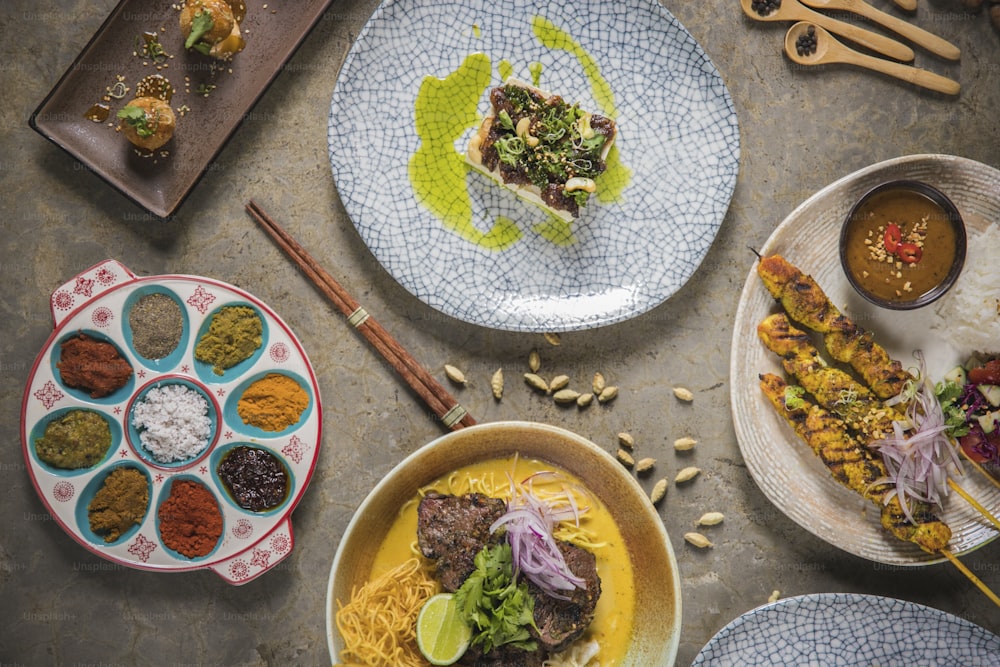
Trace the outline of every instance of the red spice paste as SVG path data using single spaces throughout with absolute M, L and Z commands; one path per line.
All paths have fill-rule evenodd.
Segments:
M 192 480 L 181 479 L 172 482 L 170 492 L 167 498 L 160 506 L 158 511 L 160 538 L 167 547 L 189 558 L 204 556 L 210 553 L 216 545 L 222 533 L 223 525 L 222 515 L 215 497 L 204 485 Z
M 89 391 L 92 398 L 99 398 L 110 394 L 125 385 L 131 377 L 133 370 L 130 364 L 119 355 L 118 351 L 112 344 L 94 339 L 81 333 L 61 343 L 60 361 L 56 364 L 63 382 L 67 386 Z

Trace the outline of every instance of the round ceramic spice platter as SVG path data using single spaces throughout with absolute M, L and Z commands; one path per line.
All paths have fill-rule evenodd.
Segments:
M 37 491 L 55 521 L 80 544 L 103 558 L 129 567 L 161 571 L 180 571 L 208 568 L 233 584 L 245 583 L 267 571 L 291 553 L 293 542 L 290 516 L 307 487 L 316 465 L 321 435 L 321 400 L 314 371 L 297 337 L 272 309 L 251 295 L 231 285 L 204 277 L 178 275 L 138 277 L 117 261 L 108 260 L 81 273 L 54 291 L 50 302 L 55 328 L 34 362 L 23 399 L 21 438 L 28 470 Z M 185 556 L 164 543 L 159 510 L 176 483 L 182 487 L 192 482 L 208 490 L 221 515 L 221 535 L 205 552 Z M 57 467 L 39 455 L 36 444 L 51 422 L 80 411 L 99 414 L 108 425 L 112 442 L 105 453 L 79 469 Z M 101 397 L 69 385 L 59 366 L 64 343 L 81 335 L 112 346 L 133 370 L 124 385 Z M 107 532 L 92 528 L 90 504 L 111 475 L 122 469 L 138 470 L 145 481 L 148 500 L 142 518 L 109 541 Z M 278 499 L 258 511 L 244 508 L 220 477 L 219 468 L 228 455 L 242 447 L 249 447 L 283 473 L 285 489 Z M 195 349 L 217 312 L 234 305 L 260 321 L 260 341 L 241 362 L 223 369 L 195 358 Z M 303 406 L 295 422 L 265 428 L 245 422 L 237 406 L 245 391 L 260 379 L 277 375 L 295 384 Z M 153 293 L 169 296 L 179 308 L 178 330 L 171 331 L 173 350 L 158 359 L 144 358 L 129 316 L 137 301 Z M 173 420 L 186 423 L 182 436 L 193 438 L 195 445 L 171 451 L 170 437 L 156 444 L 156 425 L 136 424 L 136 408 L 150 399 L 151 393 L 163 397 L 168 411 L 176 402 L 204 407 L 203 416 Z

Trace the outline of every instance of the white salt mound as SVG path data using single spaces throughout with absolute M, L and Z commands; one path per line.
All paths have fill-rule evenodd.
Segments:
M 173 384 L 151 389 L 133 408 L 133 425 L 138 429 L 141 445 L 160 463 L 174 462 L 194 457 L 203 451 L 208 444 L 211 430 L 207 401 L 198 392 L 183 385 Z
M 962 274 L 954 286 L 936 305 L 936 312 L 942 320 L 952 344 L 956 349 L 969 353 L 977 352 L 987 354 L 1000 352 L 1000 225 L 992 224 L 983 232 L 969 234 L 967 255 Z

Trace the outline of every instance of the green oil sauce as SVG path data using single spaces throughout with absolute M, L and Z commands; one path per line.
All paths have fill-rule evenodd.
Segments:
M 508 60 L 504 59 L 498 63 L 498 73 L 500 77 L 501 81 L 507 81 L 513 74 L 514 69 L 512 64 Z
M 600 73 L 600 68 L 594 59 L 570 34 L 559 28 L 548 19 L 537 15 L 532 18 L 532 28 L 536 37 L 543 46 L 555 50 L 564 50 L 575 56 L 582 66 L 584 73 L 591 85 L 593 97 L 600 107 L 603 114 L 613 119 L 617 118 L 618 113 L 615 105 L 614 96 L 610 86 Z
M 468 170 L 462 154 L 456 151 L 455 143 L 467 129 L 477 124 L 477 106 L 491 79 L 491 61 L 484 53 L 475 53 L 469 55 L 455 71 L 444 78 L 426 77 L 420 86 L 415 104 L 416 128 L 421 144 L 409 162 L 409 178 L 417 200 L 431 211 L 446 227 L 472 243 L 491 249 L 502 250 L 514 244 L 523 235 L 512 220 L 498 217 L 491 229 L 484 233 L 473 225 L 472 205 L 466 182 Z
M 573 233 L 573 229 L 572 224 L 561 219 L 553 215 L 549 215 L 544 222 L 536 224 L 532 228 L 539 236 L 556 245 L 564 247 L 574 245 L 578 241 Z
M 472 27 L 473 32 L 473 36 L 477 39 L 481 38 L 481 30 L 479 25 L 474 23 Z
M 532 82 L 534 86 L 539 87 L 540 85 L 541 76 L 543 69 L 542 63 L 538 62 L 533 62 L 529 64 L 529 71 L 531 76 Z

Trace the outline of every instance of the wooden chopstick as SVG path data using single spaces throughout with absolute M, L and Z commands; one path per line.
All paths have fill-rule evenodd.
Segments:
M 453 430 L 473 425 L 477 422 L 460 403 L 418 362 L 325 270 L 309 254 L 300 244 L 286 232 L 252 199 L 245 208 L 256 221 L 326 297 L 336 306 L 354 328 L 358 330 L 437 416 L 446 427 Z

